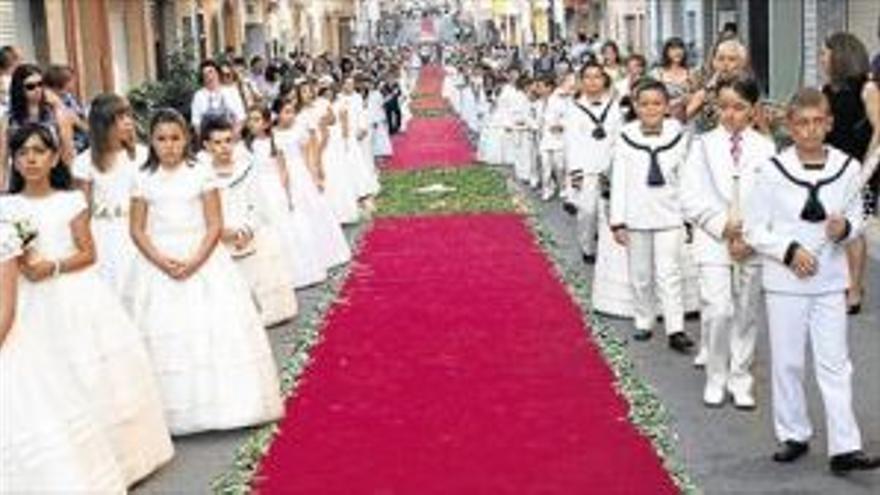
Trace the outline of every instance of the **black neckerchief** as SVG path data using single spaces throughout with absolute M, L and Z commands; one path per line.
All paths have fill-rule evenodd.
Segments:
M 650 157 L 650 162 L 649 171 L 646 184 L 650 187 L 660 187 L 665 186 L 666 182 L 659 164 L 659 154 L 668 150 L 676 146 L 683 136 L 683 132 L 679 132 L 669 143 L 656 148 L 652 148 L 646 145 L 637 143 L 624 133 L 621 134 L 622 139 L 629 145 L 634 148 L 648 153 Z
M 582 105 L 575 99 L 574 103 L 577 107 L 587 114 L 596 127 L 594 129 L 591 136 L 598 141 L 605 139 L 607 135 L 603 125 L 608 115 L 613 102 L 613 98 L 611 98 L 598 118 L 587 108 Z
M 805 180 L 799 179 L 790 174 L 776 157 L 772 157 L 771 161 L 785 178 L 795 184 L 808 190 L 808 196 L 800 215 L 801 220 L 813 223 L 818 223 L 824 221 L 827 217 L 826 211 L 818 196 L 819 190 L 826 185 L 833 183 L 845 172 L 852 160 L 852 157 L 848 157 L 840 169 L 834 174 L 813 184 Z

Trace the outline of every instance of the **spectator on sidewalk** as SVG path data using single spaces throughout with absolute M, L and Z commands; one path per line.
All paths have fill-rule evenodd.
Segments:
M 202 87 L 195 93 L 191 106 L 191 122 L 195 129 L 199 129 L 204 118 L 208 115 L 218 115 L 227 117 L 236 125 L 236 135 L 246 119 L 245 107 L 242 98 L 234 86 L 227 86 L 222 83 L 220 66 L 215 60 L 206 60 L 200 64 L 201 79 Z
M 74 145 L 77 153 L 84 151 L 89 145 L 88 126 L 85 109 L 74 94 L 76 80 L 74 72 L 68 65 L 52 65 L 46 71 L 44 78 L 46 88 L 54 92 L 61 100 L 67 110 L 72 121 Z
M 871 119 L 868 115 L 869 93 L 876 93 L 876 85 L 869 80 L 870 66 L 867 52 L 861 41 L 852 34 L 839 32 L 831 35 L 826 41 L 822 51 L 821 64 L 828 80 L 822 91 L 829 100 L 832 117 L 832 126 L 826 138 L 826 142 L 858 160 L 865 159 L 871 139 L 876 139 Z M 847 256 L 850 274 L 850 284 L 847 295 L 848 310 L 850 314 L 860 313 L 863 296 L 867 251 L 866 243 L 863 236 L 859 236 L 847 245 Z M 876 117 L 878 110 L 876 97 L 870 99 L 872 114 Z

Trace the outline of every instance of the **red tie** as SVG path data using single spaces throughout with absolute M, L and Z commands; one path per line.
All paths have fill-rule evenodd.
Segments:
M 742 148 L 741 146 L 742 136 L 740 132 L 736 132 L 731 135 L 731 154 L 735 167 L 739 168 L 740 161 L 742 154 Z

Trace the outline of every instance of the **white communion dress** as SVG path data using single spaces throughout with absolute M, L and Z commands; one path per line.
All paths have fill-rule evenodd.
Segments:
M 27 315 L 42 313 L 42 317 L 27 328 L 52 345 L 56 359 L 68 362 L 72 373 L 81 384 L 99 422 L 103 426 L 127 485 L 140 480 L 171 459 L 173 451 L 164 416 L 155 374 L 140 334 L 115 293 L 92 266 L 36 282 L 22 278 L 19 294 L 21 313 Z M 48 260 L 62 260 L 77 252 L 70 226 L 76 217 L 86 212 L 88 208 L 83 194 L 78 191 L 59 191 L 40 198 L 13 196 L 19 210 L 33 222 L 39 232 L 33 246 L 35 255 Z
M 0 493 L 100 493 L 117 494 L 125 492 L 125 483 L 122 470 L 114 455 L 105 429 L 101 426 L 87 397 L 66 360 L 56 358 L 51 352 L 51 345 L 39 331 L 34 331 L 34 326 L 49 326 L 46 312 L 25 312 L 18 308 L 13 325 L 0 346 L 0 467 Z M 0 263 L 13 262 L 22 253 L 21 242 L 10 217 L 0 221 Z
M 277 371 L 262 323 L 249 293 L 248 285 L 238 272 L 228 252 L 219 244 L 200 268 L 188 278 L 180 280 L 173 279 L 141 255 L 134 264 L 130 285 L 126 289 L 126 304 L 141 329 L 158 375 L 167 420 L 172 433 L 177 435 L 209 430 L 230 429 L 272 421 L 280 417 L 282 409 Z M 206 227 L 203 212 L 203 194 L 217 189 L 217 181 L 212 170 L 202 163 L 186 163 L 174 168 L 140 172 L 131 195 L 144 201 L 148 209 L 146 230 L 150 240 L 160 253 L 178 260 L 187 260 L 196 252 L 205 234 Z
M 357 185 L 354 180 L 355 175 L 353 169 L 354 164 L 349 161 L 345 151 L 345 145 L 338 116 L 335 107 L 326 99 L 317 99 L 311 111 L 312 125 L 316 132 L 320 127 L 317 122 L 326 114 L 329 107 L 336 116 L 336 122 L 327 128 L 328 136 L 321 158 L 324 174 L 324 184 L 323 195 L 328 201 L 335 216 L 340 224 L 350 224 L 358 222 L 359 218 L 358 197 Z
M 148 148 L 142 145 L 136 145 L 132 156 L 126 151 L 120 151 L 106 171 L 101 171 L 94 165 L 90 149 L 79 154 L 75 159 L 72 166 L 72 174 L 76 179 L 90 184 L 92 192 L 92 219 L 91 226 L 97 252 L 97 267 L 102 277 L 120 294 L 136 254 L 136 249 L 129 234 L 129 220 L 128 216 L 131 189 L 140 166 L 144 164 L 148 155 Z
M 302 288 L 322 282 L 327 278 L 326 269 L 316 252 L 317 243 L 315 229 L 302 207 L 295 207 L 292 191 L 297 186 L 293 182 L 295 173 L 289 160 L 287 160 L 280 144 L 277 145 L 278 157 L 273 156 L 272 144 L 269 138 L 254 140 L 252 144 L 253 159 L 258 185 L 263 197 L 262 204 L 270 226 L 277 234 L 281 244 L 283 264 L 283 269 L 289 274 L 293 288 Z M 283 185 L 279 173 L 279 156 L 290 178 L 291 183 L 288 189 Z M 281 141 L 286 131 L 278 130 L 275 135 L 276 142 Z
M 287 130 L 276 130 L 277 143 L 284 153 L 291 178 L 290 185 L 290 192 L 295 205 L 294 214 L 302 217 L 304 222 L 310 226 L 310 239 L 303 239 L 302 249 L 318 259 L 319 266 L 326 270 L 348 262 L 351 258 L 352 254 L 344 233 L 332 211 L 326 197 L 320 193 L 307 166 L 303 153 L 303 147 L 309 138 L 308 123 L 306 119 L 298 117 L 293 127 Z

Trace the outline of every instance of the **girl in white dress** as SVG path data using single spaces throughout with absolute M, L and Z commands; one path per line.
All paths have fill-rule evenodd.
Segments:
M 70 181 L 66 167 L 58 161 L 58 151 L 51 134 L 42 125 L 23 126 L 12 138 L 10 144 L 15 163 L 11 186 L 10 209 L 31 220 L 39 233 L 21 265 L 24 278 L 20 290 L 20 311 L 26 315 L 42 315 L 28 323 L 28 328 L 51 347 L 56 360 L 67 364 L 71 373 L 80 384 L 110 442 L 113 453 L 122 471 L 124 482 L 129 485 L 145 477 L 169 460 L 173 454 L 153 369 L 138 332 L 114 293 L 93 268 L 96 257 L 85 196 L 79 191 L 67 191 Z
M 125 298 L 130 310 L 140 327 L 158 373 L 167 421 L 173 434 L 185 434 L 208 430 L 240 428 L 278 419 L 282 412 L 279 383 L 273 357 L 257 311 L 250 297 L 247 284 L 237 271 L 226 249 L 218 245 L 222 230 L 221 206 L 215 175 L 209 167 L 189 160 L 186 153 L 189 136 L 184 118 L 174 110 L 160 110 L 150 124 L 151 148 L 150 157 L 138 176 L 132 194 L 131 213 L 131 235 L 142 256 L 136 260 Z
M 252 154 L 258 186 L 263 198 L 262 204 L 270 227 L 276 234 L 281 243 L 283 264 L 281 268 L 290 275 L 292 286 L 297 289 L 323 282 L 327 276 L 326 270 L 316 250 L 318 239 L 310 218 L 306 215 L 302 205 L 296 208 L 293 198 L 293 192 L 297 186 L 290 178 L 293 174 L 289 162 L 276 144 L 272 131 L 271 111 L 265 107 L 256 107 L 249 110 L 247 129 L 244 136 L 244 142 Z M 284 100 L 276 100 L 276 111 L 281 119 L 284 112 Z M 311 184 L 312 178 L 306 179 Z
M 383 104 L 383 97 L 379 89 L 381 81 L 375 80 L 370 83 L 370 87 L 367 99 L 367 105 L 370 122 L 372 129 L 372 146 L 374 158 L 386 157 L 390 157 L 393 151 L 389 132 L 387 119 Z
M 330 82 L 324 81 L 325 86 L 319 88 L 317 98 L 307 103 L 308 114 L 313 126 L 318 132 L 320 147 L 320 169 L 323 174 L 323 186 L 322 193 L 328 201 L 339 223 L 343 225 L 357 223 L 360 217 L 358 207 L 356 185 L 352 179 L 351 166 L 344 152 L 344 144 L 332 88 L 329 86 Z
M 234 126 L 227 118 L 211 116 L 203 120 L 200 136 L 207 151 L 209 163 L 217 175 L 220 187 L 224 226 L 220 241 L 226 246 L 241 272 L 250 285 L 251 293 L 265 326 L 269 327 L 292 319 L 297 314 L 297 305 L 289 272 L 278 268 L 284 266 L 281 250 L 281 244 L 274 229 L 268 227 L 262 203 L 253 160 L 249 156 L 243 160 L 235 157 Z
M 134 122 L 130 106 L 124 97 L 113 94 L 102 94 L 93 99 L 89 113 L 89 128 L 91 148 L 79 154 L 73 162 L 72 173 L 78 187 L 84 191 L 89 202 L 92 215 L 91 225 L 95 240 L 98 257 L 97 267 L 102 276 L 120 295 L 136 254 L 136 249 L 129 235 L 128 211 L 130 200 L 130 192 L 139 168 L 147 159 L 147 148 L 137 143 Z
M 16 312 L 18 281 L 18 260 L 25 248 L 12 218 L 0 219 L 0 418 L 0 493 L 42 492 L 124 493 L 125 489 L 122 472 L 112 452 L 109 441 L 94 415 L 85 395 L 69 370 L 69 364 L 50 355 L 50 345 L 30 328 L 32 319 L 40 318 L 44 313 L 24 315 Z M 6 205 L 0 204 L 0 211 L 6 212 Z
M 317 134 L 304 108 L 298 113 L 297 97 L 292 97 L 278 105 L 278 120 L 275 132 L 275 138 L 287 161 L 291 174 L 291 185 L 290 192 L 296 206 L 295 215 L 301 215 L 310 227 L 311 239 L 304 239 L 304 244 L 301 248 L 317 258 L 318 266 L 325 270 L 348 262 L 351 258 L 351 251 L 345 236 L 326 199 L 319 191 L 316 180 L 320 180 L 320 165 Z M 297 95 L 310 91 L 305 85 L 298 87 Z
M 365 156 L 360 143 L 367 137 L 369 125 L 363 99 L 355 90 L 355 82 L 353 77 L 348 76 L 343 81 L 339 98 L 339 114 L 346 150 L 346 154 L 349 158 L 353 173 L 357 176 L 358 192 L 362 210 L 367 214 L 373 213 L 373 198 L 380 190 L 379 183 L 372 155 Z

